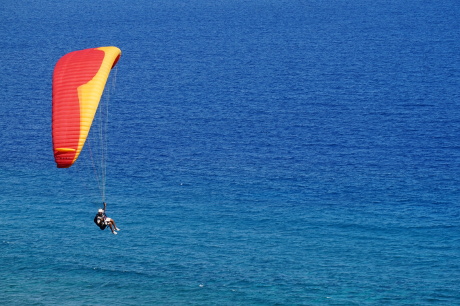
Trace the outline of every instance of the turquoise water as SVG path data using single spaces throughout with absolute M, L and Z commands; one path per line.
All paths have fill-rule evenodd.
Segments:
M 1 102 L 0 123 L 0 303 L 8 305 L 267 305 L 460 305 L 460 220 L 459 207 L 460 115 L 460 6 L 454 1 L 310 1 L 204 1 L 106 1 L 98 3 L 82 1 L 37 1 L 15 2 L 6 0 L 1 6 Z M 122 228 L 118 236 L 99 230 L 91 221 L 102 201 L 92 169 L 89 145 L 72 169 L 55 169 L 51 146 L 51 76 L 55 62 L 68 51 L 114 44 L 123 51 L 104 101 L 109 104 L 107 179 L 108 214 Z M 98 143 L 95 131 L 89 141 Z

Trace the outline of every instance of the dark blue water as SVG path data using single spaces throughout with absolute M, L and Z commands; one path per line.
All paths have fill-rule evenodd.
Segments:
M 0 303 L 4 305 L 264 305 L 460 305 L 460 23 L 460 6 L 455 0 L 426 1 L 214 0 L 122 1 L 3 1 L 0 7 L 1 62 L 0 89 Z M 55 169 L 51 146 L 51 77 L 55 62 L 68 51 L 110 45 L 118 46 L 123 53 L 104 99 L 110 104 L 108 137 L 107 184 L 108 215 L 115 219 L 122 231 L 117 236 L 98 229 L 91 221 L 102 200 L 90 164 L 92 154 L 88 145 L 72 169 Z

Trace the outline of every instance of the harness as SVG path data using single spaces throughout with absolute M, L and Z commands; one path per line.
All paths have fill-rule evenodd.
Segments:
M 106 218 L 107 218 L 105 214 L 100 215 L 98 214 L 97 214 L 94 219 L 94 223 L 102 230 L 103 230 L 107 227 Z

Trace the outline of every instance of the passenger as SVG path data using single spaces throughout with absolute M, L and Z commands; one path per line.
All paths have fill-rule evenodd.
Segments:
M 106 210 L 106 203 L 104 202 L 103 201 L 104 209 L 99 209 L 94 219 L 94 221 L 98 227 L 102 230 L 106 229 L 107 224 L 109 226 L 112 232 L 112 233 L 116 235 L 118 233 L 115 231 L 120 231 L 120 230 L 116 225 L 115 221 L 112 219 L 106 216 L 105 212 Z

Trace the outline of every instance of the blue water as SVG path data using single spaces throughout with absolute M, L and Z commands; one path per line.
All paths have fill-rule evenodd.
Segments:
M 0 192 L 0 301 L 1 305 L 313 305 L 460 305 L 460 6 L 457 0 L 422 1 L 352 0 L 195 0 L 19 1 L 3 0 L 0 6 L 0 85 Z M 118 236 L 99 230 L 91 221 L 102 200 L 90 166 L 91 155 L 87 146 L 73 169 L 55 169 L 51 146 L 51 76 L 55 62 L 68 51 L 110 45 L 117 46 L 124 52 L 110 84 L 107 172 L 108 215 L 116 220 L 121 230 Z

